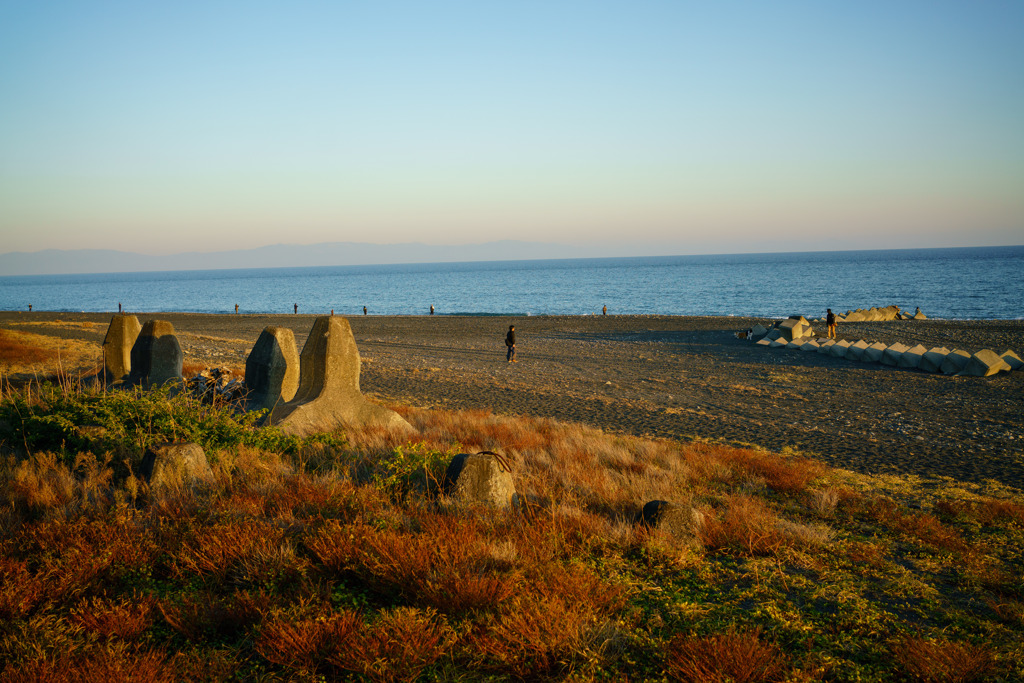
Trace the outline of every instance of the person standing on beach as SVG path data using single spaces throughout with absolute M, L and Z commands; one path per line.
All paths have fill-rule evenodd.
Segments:
M 836 337 L 836 318 L 833 312 L 828 307 L 826 316 L 827 332 L 827 337 L 833 339 Z
M 604 305 L 602 311 L 602 315 L 607 315 L 607 307 L 608 306 Z
M 368 311 L 366 306 L 364 306 L 363 309 L 363 315 L 366 316 Z
M 294 305 L 294 314 L 298 314 L 297 313 L 298 306 L 296 302 Z
M 434 315 L 435 310 L 433 305 L 431 305 L 430 308 L 430 315 Z
M 239 304 L 236 303 L 235 306 L 235 313 L 238 314 L 239 310 Z
M 516 351 L 515 346 L 516 342 L 514 325 L 510 325 L 506 336 L 505 343 L 507 347 L 507 362 L 512 363 L 517 362 L 516 357 Z

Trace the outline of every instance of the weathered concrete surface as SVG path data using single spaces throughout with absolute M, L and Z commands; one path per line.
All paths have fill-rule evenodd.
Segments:
M 760 324 L 756 324 L 753 328 L 750 337 L 756 339 L 765 336 L 768 332 L 767 328 L 766 328 Z
M 118 315 L 111 318 L 102 346 L 104 365 L 104 380 L 109 383 L 126 379 L 131 369 L 131 352 L 141 330 L 141 325 L 135 315 Z
M 814 339 L 807 339 L 800 348 L 801 351 L 808 352 L 816 352 L 820 348 L 820 344 Z
M 397 413 L 372 403 L 364 398 L 359 389 L 360 357 L 349 323 L 343 317 L 323 316 L 316 319 L 301 353 L 299 388 L 293 400 L 274 409 L 268 422 L 279 427 L 287 433 L 302 436 L 338 428 L 370 425 L 414 431 L 412 427 Z
M 941 347 L 934 347 L 922 355 L 919 363 L 918 368 L 923 371 L 933 373 L 937 373 L 941 371 L 942 364 L 946 357 L 950 352 L 949 348 Z
M 862 360 L 864 351 L 869 345 L 867 341 L 863 340 L 857 340 L 849 345 L 846 351 L 845 357 L 847 360 L 860 361 Z
M 963 349 L 954 349 L 944 358 L 940 369 L 943 374 L 953 375 L 958 373 L 963 370 L 972 355 Z
M 269 326 L 264 329 L 247 358 L 245 379 L 246 395 L 246 409 L 250 411 L 263 409 L 271 410 L 293 399 L 298 391 L 300 370 L 300 359 L 293 331 L 289 328 Z
M 914 369 L 918 368 L 922 355 L 928 351 L 923 345 L 918 344 L 904 351 L 899 360 L 897 367 L 910 369 Z
M 826 341 L 819 341 L 819 347 L 817 350 L 818 353 L 831 355 L 830 347 L 836 343 L 835 340 L 829 339 L 824 340 Z
M 1024 362 L 1014 351 L 1007 349 L 1000 355 L 1004 362 L 1005 362 L 1010 366 L 1013 371 L 1018 371 L 1024 368 Z
M 903 353 L 907 351 L 909 347 L 901 343 L 897 342 L 885 348 L 880 363 L 894 367 L 898 366 Z
M 193 442 L 170 442 L 156 444 L 147 449 L 140 468 L 140 474 L 144 480 L 148 482 L 151 488 L 179 488 L 199 482 L 209 482 L 213 480 L 213 474 L 202 447 Z
M 789 341 L 803 337 L 811 336 L 812 332 L 809 321 L 802 316 L 793 316 L 781 322 L 777 328 L 780 332 L 783 338 Z
M 662 500 L 653 500 L 644 505 L 641 512 L 641 522 L 646 526 L 664 531 L 674 537 L 690 543 L 699 544 L 698 537 L 700 530 L 704 523 L 704 516 L 701 512 L 690 506 Z
M 1011 366 L 1004 361 L 1000 356 L 990 349 L 984 349 L 973 354 L 959 374 L 969 376 L 982 377 L 986 377 L 994 375 L 1000 372 L 1008 372 L 1012 371 Z
M 443 485 L 444 493 L 457 502 L 466 505 L 482 505 L 504 509 L 514 504 L 517 496 L 512 475 L 505 459 L 492 453 L 485 452 L 474 454 L 459 454 L 454 457 L 447 468 Z
M 839 340 L 828 348 L 828 349 L 832 356 L 839 358 L 844 358 L 850 343 L 845 340 Z
M 170 381 L 181 381 L 183 360 L 182 351 L 171 322 L 156 320 L 150 320 L 144 324 L 131 350 L 130 357 L 131 366 L 128 383 L 141 386 L 146 389 L 160 386 Z
M 872 362 L 877 363 L 881 362 L 884 353 L 887 347 L 884 343 L 876 342 L 864 349 L 862 356 L 862 361 L 867 362 Z

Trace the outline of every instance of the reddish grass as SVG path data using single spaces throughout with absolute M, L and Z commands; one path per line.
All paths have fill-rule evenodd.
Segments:
M 135 640 L 154 623 L 155 601 L 151 596 L 132 595 L 116 599 L 96 598 L 84 600 L 77 606 L 71 610 L 70 621 L 103 638 L 116 638 L 127 641 Z
M 46 578 L 48 597 L 55 601 L 74 598 L 96 592 L 109 582 L 116 582 L 123 577 L 139 572 L 148 572 L 159 550 L 154 538 L 143 529 L 136 528 L 129 520 L 114 517 L 106 519 L 57 519 L 39 522 L 23 528 L 14 540 L 14 547 L 21 553 L 42 558 L 38 573 Z
M 761 640 L 758 631 L 748 633 L 730 632 L 723 634 L 701 637 L 676 636 L 668 645 L 666 660 L 666 668 L 672 679 L 692 683 L 754 683 L 784 680 L 786 672 L 785 660 L 778 647 L 773 644 L 766 644 Z
M 210 575 L 223 580 L 244 561 L 262 557 L 274 557 L 284 541 L 284 531 L 278 527 L 256 519 L 241 519 L 195 528 L 184 541 L 170 563 L 175 576 L 184 577 L 190 574 Z
M 510 601 L 504 608 L 497 622 L 485 631 L 473 634 L 469 638 L 469 646 L 484 657 L 484 664 L 519 678 L 530 679 L 564 669 L 580 647 L 585 627 L 594 622 L 594 615 L 583 607 L 557 597 L 542 599 L 523 597 Z
M 927 683 L 968 683 L 974 681 L 985 681 L 995 669 L 995 660 L 991 651 L 982 646 L 944 640 L 929 640 L 915 637 L 902 640 L 893 647 L 893 655 L 911 680 Z
M 803 457 L 785 458 L 777 454 L 747 449 L 738 449 L 719 446 L 702 446 L 707 452 L 718 460 L 741 470 L 749 475 L 762 478 L 770 488 L 780 493 L 793 494 L 804 492 L 809 483 L 827 473 L 829 469 L 825 464 Z
M 511 595 L 520 581 L 519 572 L 498 570 L 473 519 L 430 515 L 421 519 L 422 531 L 417 533 L 382 530 L 360 524 L 344 527 L 336 524 L 328 525 L 305 542 L 306 547 L 331 571 L 357 576 L 368 588 L 386 596 L 400 596 L 414 603 L 454 614 L 474 610 L 492 609 Z
M 727 497 L 725 509 L 720 516 L 706 514 L 704 523 L 698 531 L 699 537 L 705 547 L 710 548 L 732 550 L 744 555 L 755 556 L 774 555 L 782 548 L 792 543 L 776 526 L 777 517 L 758 499 L 745 494 L 735 494 Z
M 181 679 L 180 674 L 171 664 L 171 658 L 162 650 L 137 650 L 126 647 L 97 647 L 86 651 L 41 658 L 11 666 L 0 675 L 0 680 L 5 681 L 52 683 L 117 683 L 130 681 L 134 683 L 172 683 Z
M 42 602 L 47 593 L 47 587 L 45 582 L 40 576 L 29 571 L 27 562 L 21 561 L 6 557 L 0 557 L 0 621 L 10 620 L 26 616 L 38 605 Z
M 365 626 L 362 617 L 354 611 L 344 610 L 336 613 L 322 614 L 312 619 L 297 619 L 283 616 L 266 620 L 260 627 L 255 646 L 256 651 L 270 662 L 308 672 L 315 672 L 339 647 L 348 647 L 350 642 Z
M 357 612 L 347 610 L 319 615 L 311 619 L 299 620 L 280 618 L 269 620 L 260 627 L 255 646 L 257 652 L 272 663 L 295 668 L 307 673 L 354 674 L 368 680 L 393 681 L 413 681 L 428 666 L 449 651 L 455 640 L 454 631 L 433 612 L 407 608 L 398 608 L 384 613 L 373 624 L 367 624 Z
M 52 362 L 58 358 L 55 351 L 34 346 L 21 339 L 16 335 L 6 330 L 0 329 L 0 363 L 12 365 L 27 365 Z
M 198 593 L 190 595 L 180 603 L 173 603 L 165 600 L 157 602 L 157 607 L 168 625 L 191 641 L 198 642 L 208 639 L 216 641 L 238 638 L 262 619 L 263 611 L 273 604 L 267 596 L 243 591 L 238 591 L 228 596 L 223 596 L 212 593 Z
M 1002 521 L 1008 521 L 1024 526 L 1024 505 L 1010 501 L 994 499 L 985 499 L 980 501 L 964 501 L 956 500 L 940 501 L 936 504 L 936 508 L 940 513 L 954 517 L 962 517 L 973 519 L 986 526 Z

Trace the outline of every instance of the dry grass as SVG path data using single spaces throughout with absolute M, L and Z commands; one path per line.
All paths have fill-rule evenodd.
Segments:
M 784 657 L 777 646 L 763 642 L 758 632 L 742 633 L 732 631 L 727 633 L 701 637 L 676 636 L 669 644 L 666 659 L 666 668 L 674 680 L 690 683 L 759 683 L 785 680 L 786 669 Z
M 101 356 L 101 346 L 94 343 L 70 339 L 65 339 L 19 331 L 0 329 L 0 369 L 13 380 L 22 380 L 39 375 L 48 376 L 62 374 L 87 376 L 95 373 L 99 368 Z
M 967 683 L 990 680 L 989 675 L 994 672 L 995 664 L 992 652 L 986 647 L 960 642 L 951 642 L 947 640 L 930 640 L 917 637 L 903 639 L 893 647 L 893 655 L 911 680 L 926 683 Z
M 946 501 L 932 514 L 847 486 L 849 480 L 808 459 L 729 447 L 640 439 L 543 419 L 515 419 L 482 412 L 400 410 L 419 431 L 416 443 L 379 427 L 350 431 L 344 440 L 309 440 L 288 454 L 241 444 L 208 451 L 215 478 L 209 485 L 154 489 L 120 472 L 111 456 L 41 453 L 10 455 L 0 462 L 0 656 L 8 664 L 1 680 L 462 680 L 662 679 L 697 681 L 815 680 L 826 672 L 834 680 L 984 680 L 1018 655 L 1023 613 L 1019 565 L 1019 504 L 1011 500 Z M 415 482 L 437 480 L 451 454 L 487 448 L 507 454 L 523 504 L 508 512 L 460 506 Z M 640 528 L 634 517 L 644 503 L 657 498 L 693 507 L 703 514 L 697 544 L 672 540 L 664 530 Z M 911 632 L 922 637 L 887 640 L 878 634 Z M 983 637 L 999 646 L 976 647 Z

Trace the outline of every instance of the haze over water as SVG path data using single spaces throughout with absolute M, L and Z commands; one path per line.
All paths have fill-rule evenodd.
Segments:
M 237 302 L 242 313 L 291 313 L 296 302 L 300 313 L 362 314 L 363 305 L 376 315 L 425 314 L 433 304 L 437 314 L 579 315 L 599 313 L 606 304 L 610 314 L 718 315 L 779 317 L 797 313 L 819 317 L 828 306 L 838 311 L 896 304 L 910 311 L 919 306 L 930 317 L 961 319 L 1024 319 L 1024 295 L 1020 286 L 1024 269 L 1024 246 L 1008 247 L 550 260 L 159 272 L 48 276 L 0 277 L 0 309 L 48 311 L 117 311 L 120 302 L 126 311 L 232 313 Z

